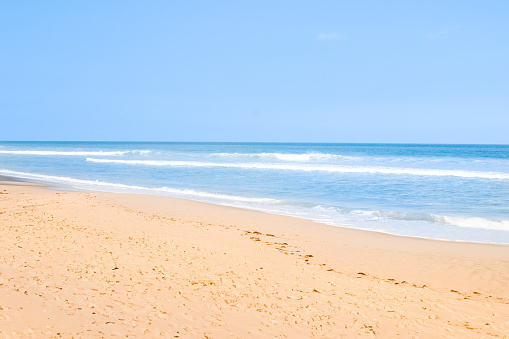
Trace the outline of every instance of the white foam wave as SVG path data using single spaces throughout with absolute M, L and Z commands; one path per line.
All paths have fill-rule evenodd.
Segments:
M 139 186 L 105 182 L 94 180 L 85 180 L 67 177 L 45 175 L 5 170 L 0 170 L 0 174 L 31 180 L 51 183 L 66 184 L 76 188 L 98 190 L 102 190 L 116 192 L 123 191 L 162 194 L 168 194 L 178 196 L 205 198 L 230 201 L 265 203 L 279 203 L 279 200 L 267 198 L 254 198 L 230 195 L 197 191 L 189 189 L 177 189 L 165 187 L 143 187 Z
M 142 155 L 151 153 L 153 151 L 149 150 L 130 150 L 132 151 L 127 151 L 127 153 L 138 154 L 142 154 Z
M 482 218 L 474 217 L 467 218 L 463 217 L 439 216 L 439 217 L 444 223 L 461 227 L 480 229 L 484 229 L 504 231 L 509 231 L 509 220 L 495 221 Z
M 333 154 L 315 153 L 303 153 L 299 154 L 289 153 L 213 153 L 209 156 L 212 156 L 226 158 L 243 158 L 266 159 L 274 159 L 286 161 L 302 162 L 309 161 L 323 161 L 335 159 L 342 159 L 346 160 L 355 159 L 359 159 L 356 157 L 345 156 Z
M 324 165 L 308 165 L 261 163 L 220 163 L 192 161 L 172 161 L 150 160 L 127 160 L 86 158 L 88 162 L 103 163 L 112 163 L 132 165 L 161 166 L 190 167 L 216 167 L 231 168 L 254 169 L 284 170 L 313 172 L 311 171 L 338 173 L 385 174 L 427 176 L 435 176 L 439 177 L 450 176 L 466 178 L 499 179 L 504 180 L 509 180 L 509 173 L 495 172 L 466 171 L 462 170 L 425 169 L 411 168 L 354 166 Z
M 331 207 L 326 207 L 321 205 L 314 208 L 317 209 L 330 215 L 332 220 L 337 219 L 333 217 L 334 214 L 349 215 L 357 217 L 361 220 L 376 221 L 393 220 L 415 222 L 423 222 L 469 228 L 503 231 L 509 231 L 509 220 L 496 221 L 478 217 L 459 217 L 422 213 L 408 213 L 396 211 L 362 210 L 353 210 Z
M 441 217 L 433 214 L 413 213 L 408 213 L 396 211 L 382 211 L 374 210 L 376 211 L 366 210 L 353 210 L 347 213 L 349 213 L 369 218 L 372 220 L 382 220 L 386 219 L 406 221 L 424 221 L 434 223 L 444 223 Z

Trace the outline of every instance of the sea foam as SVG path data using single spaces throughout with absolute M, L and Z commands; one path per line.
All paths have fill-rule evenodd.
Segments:
M 336 159 L 347 160 L 361 159 L 362 158 L 334 154 L 316 153 L 213 153 L 209 155 L 212 157 L 230 158 L 239 159 L 245 158 L 252 159 L 272 159 L 295 162 L 319 161 L 336 160 Z
M 357 220 L 374 221 L 390 221 L 419 222 L 423 222 L 435 224 L 440 224 L 446 226 L 454 226 L 462 228 L 470 228 L 501 231 L 509 231 L 509 220 L 493 220 L 477 217 L 461 217 L 440 215 L 429 213 L 412 213 L 397 211 L 365 210 L 350 209 L 319 205 L 314 208 L 322 215 L 328 216 L 331 221 L 337 219 L 337 215 L 345 215 L 353 217 Z
M 110 163 L 130 165 L 161 166 L 188 167 L 215 167 L 232 168 L 253 169 L 276 170 L 301 171 L 310 172 L 316 171 L 320 172 L 341 173 L 378 174 L 407 175 L 444 177 L 449 176 L 467 178 L 498 179 L 503 180 L 509 180 L 509 173 L 495 172 L 468 171 L 460 170 L 434 169 L 405 168 L 387 167 L 355 166 L 325 165 L 291 164 L 257 163 L 223 163 L 192 161 L 177 161 L 155 160 L 128 160 L 87 158 L 86 160 L 90 162 L 103 163 Z
M 279 203 L 279 200 L 267 198 L 256 198 L 205 192 L 188 189 L 179 189 L 164 187 L 146 187 L 105 182 L 94 180 L 85 180 L 68 177 L 44 175 L 6 170 L 1 169 L 0 173 L 9 176 L 49 183 L 65 184 L 75 188 L 93 190 L 102 190 L 116 192 L 123 192 L 163 194 L 165 193 L 173 195 L 191 197 L 207 198 L 231 201 L 247 202 L 266 203 Z

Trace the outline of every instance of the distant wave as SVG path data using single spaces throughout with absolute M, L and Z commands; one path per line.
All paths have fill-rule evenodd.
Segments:
M 479 164 L 489 165 L 495 163 L 499 166 L 501 160 L 507 162 L 507 159 L 477 159 L 461 158 L 448 156 L 444 157 L 428 156 L 421 156 L 417 157 L 413 156 L 379 156 L 368 155 L 350 156 L 328 153 L 313 152 L 305 153 L 268 153 L 213 153 L 209 154 L 209 158 L 231 159 L 237 161 L 256 159 L 265 160 L 278 160 L 288 162 L 321 163 L 329 162 L 331 164 L 346 164 L 347 162 L 351 165 L 368 162 L 372 164 L 378 163 L 383 165 L 391 164 L 398 166 L 404 166 L 404 164 L 412 164 L 433 166 L 435 164 L 469 165 L 473 162 Z
M 26 150 L 8 151 L 0 150 L 0 154 L 30 155 L 49 156 L 109 156 L 113 156 L 122 155 L 130 153 L 135 154 L 147 154 L 152 151 L 146 150 L 140 150 L 118 151 L 44 151 Z
M 78 188 L 96 190 L 106 189 L 106 191 L 118 192 L 119 191 L 136 192 L 160 194 L 170 194 L 178 196 L 208 198 L 230 201 L 246 202 L 267 203 L 279 203 L 279 200 L 267 198 L 254 198 L 230 195 L 197 191 L 189 189 L 177 189 L 165 187 L 143 187 L 139 186 L 105 182 L 94 180 L 85 180 L 67 177 L 45 175 L 5 170 L 0 170 L 0 174 L 32 180 L 50 183 L 66 184 Z
M 359 159 L 359 157 L 355 157 L 332 154 L 318 153 L 302 153 L 298 154 L 286 153 L 213 153 L 209 155 L 211 156 L 227 158 L 243 158 L 266 159 L 274 159 L 288 161 L 322 161 L 336 159 L 351 160 L 355 159 Z
M 509 173 L 454 170 L 430 169 L 406 168 L 384 167 L 371 167 L 327 165 L 287 164 L 259 163 L 220 163 L 192 161 L 173 161 L 151 160 L 128 160 L 106 159 L 87 158 L 86 160 L 90 162 L 101 163 L 111 163 L 131 165 L 160 166 L 189 167 L 213 167 L 232 168 L 255 169 L 302 171 L 310 172 L 313 171 L 337 173 L 354 173 L 377 174 L 411 175 L 424 176 L 435 176 L 439 177 L 450 176 L 466 178 L 473 178 L 494 179 L 509 180 Z
M 126 151 L 126 155 L 127 153 L 132 154 L 148 154 L 153 152 L 150 150 L 129 150 L 131 151 Z

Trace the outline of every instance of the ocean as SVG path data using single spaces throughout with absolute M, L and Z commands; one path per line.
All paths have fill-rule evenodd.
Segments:
M 140 142 L 0 142 L 0 174 L 44 183 L 63 189 L 138 193 L 169 196 L 298 217 L 337 226 L 382 232 L 396 235 L 453 241 L 509 244 L 509 145 L 344 144 L 272 143 L 162 143 Z

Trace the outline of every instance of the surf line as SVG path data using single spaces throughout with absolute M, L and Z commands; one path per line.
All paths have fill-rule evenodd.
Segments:
M 127 160 L 105 159 L 87 158 L 86 161 L 97 163 L 110 163 L 132 165 L 159 166 L 190 167 L 216 167 L 231 168 L 254 169 L 283 170 L 312 172 L 317 171 L 335 173 L 354 173 L 377 174 L 411 175 L 422 176 L 450 176 L 466 178 L 475 178 L 490 179 L 509 180 L 509 173 L 453 170 L 422 169 L 406 168 L 378 167 L 336 166 L 338 165 L 305 165 L 283 164 L 255 163 L 220 163 L 208 162 L 186 161 L 139 160 Z

